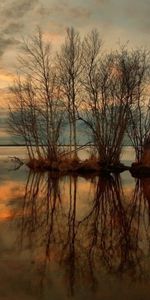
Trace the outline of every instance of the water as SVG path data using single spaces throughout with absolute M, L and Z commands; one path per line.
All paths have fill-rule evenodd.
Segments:
M 123 299 L 149 300 L 150 290 L 150 178 L 141 181 L 133 179 L 128 172 L 124 172 L 118 177 L 101 178 L 97 177 L 92 178 L 74 177 L 67 176 L 59 178 L 54 174 L 47 173 L 41 174 L 33 174 L 25 167 L 13 171 L 14 166 L 7 156 L 18 155 L 25 156 L 22 148 L 15 148 L 13 154 L 10 148 L 4 151 L 0 150 L 0 260 L 0 300 L 38 300 L 58 299 L 65 300 L 70 299 L 77 300 L 86 299 L 107 300 Z M 130 164 L 133 153 L 129 148 L 123 153 L 122 160 Z

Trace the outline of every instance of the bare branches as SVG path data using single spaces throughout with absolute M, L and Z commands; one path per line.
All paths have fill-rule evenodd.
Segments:
M 51 54 L 51 45 L 48 43 L 44 43 L 41 30 L 39 29 L 36 35 L 23 42 L 23 55 L 19 56 L 20 68 L 24 78 L 17 78 L 11 90 L 13 95 L 13 100 L 10 106 L 10 122 L 12 131 L 23 138 L 27 146 L 28 154 L 30 159 L 34 158 L 36 152 L 37 159 L 57 160 L 59 152 L 58 147 L 60 140 L 60 134 L 65 118 L 65 122 L 69 127 L 69 133 L 70 157 L 74 152 L 74 158 L 77 159 L 77 144 L 78 140 L 77 131 L 77 120 L 83 121 L 88 129 L 89 141 L 93 141 L 99 160 L 102 164 L 118 164 L 120 160 L 120 156 L 126 131 L 136 151 L 136 157 L 139 162 L 142 155 L 144 142 L 149 139 L 150 131 L 150 125 L 149 86 L 149 54 L 147 51 L 138 49 L 129 51 L 126 47 L 122 47 L 117 51 L 111 52 L 107 54 L 102 53 L 102 41 L 97 30 L 93 30 L 81 41 L 79 33 L 73 28 L 68 28 L 66 32 L 66 38 L 58 54 L 56 55 L 56 64 Z
M 77 117 L 76 116 L 76 110 L 79 104 L 79 97 L 81 90 L 81 85 L 82 63 L 82 45 L 80 39 L 79 33 L 72 28 L 68 28 L 67 31 L 65 43 L 62 45 L 60 53 L 57 55 L 58 65 L 58 73 L 59 79 L 61 86 L 68 113 L 69 120 L 70 140 L 70 153 L 71 151 L 71 145 L 74 144 L 74 149 L 75 157 L 77 157 L 77 142 L 76 121 Z
M 136 90 L 132 98 L 132 102 L 130 104 L 128 108 L 128 123 L 127 132 L 131 142 L 135 150 L 137 162 L 141 162 L 142 154 L 143 156 L 144 147 L 145 143 L 149 141 L 150 139 L 150 110 L 149 87 L 149 81 L 150 77 L 149 76 L 150 66 L 149 55 L 150 54 L 145 51 L 139 50 L 135 53 L 136 63 L 136 74 L 134 75 L 136 82 Z
M 144 86 L 146 82 L 146 75 L 148 67 L 147 60 L 147 55 L 146 51 L 143 52 L 138 50 L 130 51 L 123 47 L 118 51 L 113 52 L 108 55 L 101 55 L 101 40 L 96 32 L 92 32 L 91 35 L 86 38 L 84 42 L 84 53 L 87 53 L 87 57 L 84 62 L 84 78 L 83 82 L 86 94 L 86 102 L 85 106 L 86 108 L 82 118 L 90 129 L 93 136 L 93 140 L 100 160 L 102 163 L 113 164 L 118 163 L 123 143 L 125 132 L 127 130 L 128 120 L 133 119 L 130 108 L 138 104 L 139 98 L 143 94 Z M 144 124 L 141 124 L 139 129 L 143 138 L 144 138 L 142 130 Z M 146 120 L 150 120 L 147 115 Z M 146 129 L 149 127 L 147 122 Z
M 20 56 L 19 61 L 24 74 L 24 79 L 18 78 L 14 84 L 13 88 L 11 90 L 14 98 L 10 106 L 10 123 L 11 123 L 13 132 L 22 136 L 25 141 L 28 151 L 30 160 L 36 156 L 40 159 L 56 160 L 57 156 L 60 132 L 62 121 L 64 114 L 63 115 L 64 110 L 62 102 L 60 99 L 60 89 L 56 79 L 56 75 L 50 61 L 50 45 L 44 43 L 41 31 L 39 30 L 35 36 L 34 36 L 28 41 L 23 41 L 23 49 L 26 55 Z

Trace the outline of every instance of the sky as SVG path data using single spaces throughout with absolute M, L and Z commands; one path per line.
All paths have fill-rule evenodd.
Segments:
M 116 48 L 119 43 L 128 43 L 129 47 L 143 47 L 150 48 L 150 0 L 66 0 L 0 0 L 0 107 L 2 108 L 0 111 L 0 120 L 2 115 L 5 115 L 5 111 L 7 107 L 8 93 L 8 88 L 11 84 L 16 73 L 17 67 L 17 57 L 21 49 L 21 42 L 22 38 L 33 34 L 38 25 L 42 28 L 45 38 L 52 42 L 53 46 L 59 48 L 59 45 L 63 42 L 65 31 L 68 26 L 73 26 L 83 35 L 85 34 L 93 28 L 97 28 L 99 31 L 103 41 L 103 47 L 108 50 Z

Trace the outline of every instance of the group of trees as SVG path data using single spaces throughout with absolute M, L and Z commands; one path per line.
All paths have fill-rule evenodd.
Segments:
M 81 40 L 80 35 L 74 28 L 68 28 L 66 32 L 66 38 L 58 53 L 52 53 L 51 46 L 49 43 L 44 41 L 44 37 L 40 29 L 36 34 L 27 41 L 23 41 L 23 52 L 19 58 L 19 69 L 20 73 L 11 89 L 12 95 L 12 99 L 10 105 L 10 116 L 9 120 L 12 132 L 22 137 L 26 145 L 30 159 L 36 157 L 50 161 L 59 159 L 61 148 L 61 134 L 64 126 L 68 125 L 69 131 L 69 143 L 70 147 L 69 152 L 76 160 L 78 148 L 77 121 L 82 121 L 88 129 L 89 141 L 93 143 L 99 160 L 103 163 L 114 164 L 118 163 L 124 140 L 125 135 L 128 135 L 136 153 L 136 159 L 140 162 L 142 155 L 143 147 L 146 141 L 150 140 L 150 117 L 149 92 L 149 53 L 145 50 L 128 50 L 127 47 L 120 47 L 120 49 L 106 54 L 103 51 L 102 42 L 98 30 L 93 30 Z

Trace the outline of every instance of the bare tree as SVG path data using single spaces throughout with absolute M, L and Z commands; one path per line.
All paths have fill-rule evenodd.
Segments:
M 31 97 L 30 99 L 29 84 L 27 84 L 27 82 L 22 83 L 19 77 L 14 83 L 14 87 L 11 87 L 11 92 L 13 96 L 11 100 L 10 107 L 9 123 L 11 132 L 16 135 L 20 137 L 24 141 L 27 148 L 28 154 L 30 160 L 34 158 L 34 152 L 33 148 L 34 142 L 33 136 L 35 133 L 34 131 L 35 127 L 33 115 L 33 103 L 30 103 Z M 33 101 L 34 97 L 32 97 Z M 33 130 L 30 129 L 33 128 Z
M 137 162 L 140 162 L 143 154 L 145 142 L 146 144 L 150 139 L 150 110 L 149 87 L 149 78 L 150 80 L 149 74 L 150 68 L 149 57 L 149 53 L 145 50 L 138 50 L 135 54 L 136 56 L 137 64 L 137 70 L 136 75 L 137 85 L 136 92 L 134 95 L 133 101 L 131 103 L 129 107 L 128 116 L 128 123 L 127 132 L 133 147 L 134 147 L 135 151 L 136 159 Z
M 76 123 L 77 119 L 76 110 L 79 104 L 80 98 L 79 98 L 81 87 L 81 83 L 80 79 L 82 71 L 82 45 L 80 39 L 79 33 L 74 30 L 74 28 L 68 28 L 67 31 L 65 43 L 61 47 L 61 52 L 57 55 L 58 65 L 58 74 L 60 82 L 64 97 L 64 99 L 68 113 L 69 122 L 70 138 L 70 154 L 71 150 L 72 143 L 74 146 L 74 153 L 75 159 L 77 156 L 77 134 Z
M 84 78 L 84 84 L 86 95 L 85 108 L 84 117 L 82 118 L 91 130 L 94 144 L 97 150 L 98 155 L 101 162 L 107 164 L 115 164 L 119 162 L 126 128 L 127 128 L 127 124 L 130 105 L 135 102 L 138 92 L 138 88 L 140 83 L 139 68 L 141 56 L 139 50 L 129 51 L 124 47 L 119 50 L 106 55 L 100 58 L 101 41 L 97 32 L 92 32 L 91 35 L 86 38 L 84 44 L 84 62 L 85 66 L 84 69 L 85 73 Z M 91 62 L 88 64 L 85 62 Z
M 39 159 L 47 159 L 48 161 L 57 160 L 58 156 L 59 148 L 58 148 L 61 124 L 62 124 L 64 110 L 62 101 L 60 99 L 60 88 L 57 81 L 53 66 L 51 62 L 52 60 L 50 48 L 50 44 L 43 41 L 43 36 L 39 28 L 37 33 L 27 41 L 23 40 L 23 49 L 24 53 L 19 57 L 20 67 L 23 75 L 22 79 L 16 80 L 14 87 L 11 90 L 16 100 L 11 101 L 10 110 L 10 121 L 13 131 L 22 135 L 30 152 L 30 158 L 34 156 L 32 144 L 36 145 L 36 152 Z M 16 111 L 20 116 L 19 123 L 15 121 L 15 117 Z

